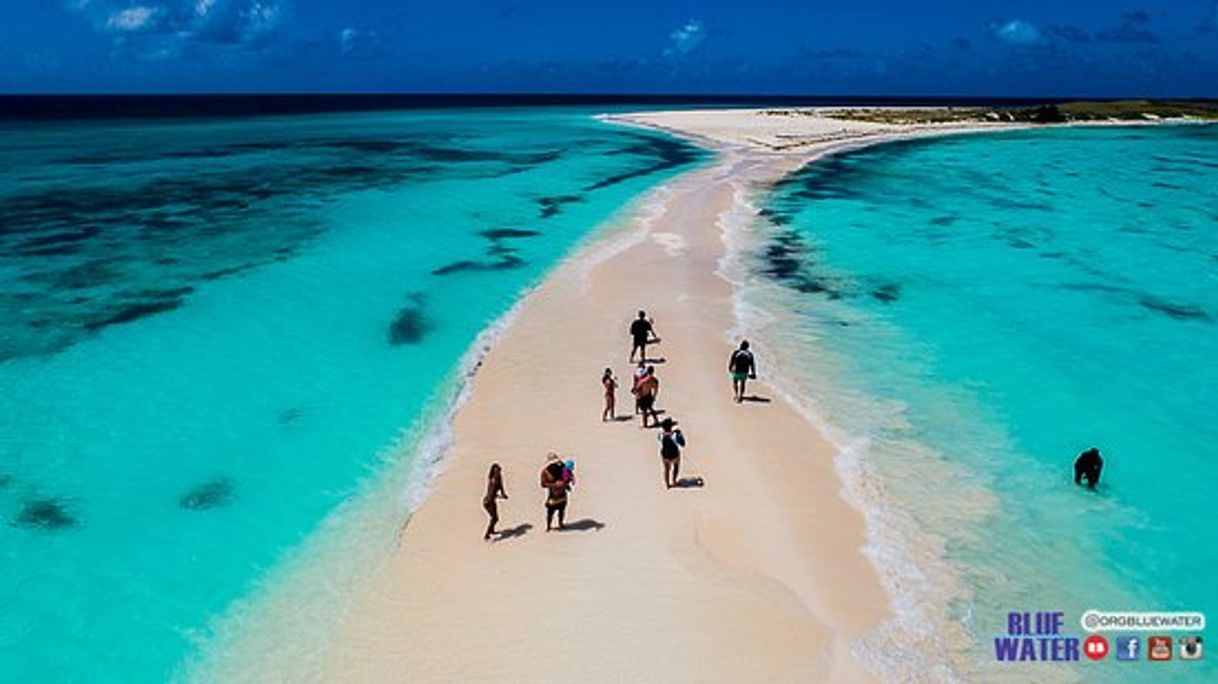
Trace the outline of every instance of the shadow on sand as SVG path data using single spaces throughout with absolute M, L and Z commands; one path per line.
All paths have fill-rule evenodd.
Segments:
M 763 396 L 754 394 L 755 395 L 747 395 L 743 397 L 743 402 L 760 403 L 771 403 L 772 399 L 768 397 Z
M 513 527 L 499 530 L 494 541 L 500 541 L 520 537 L 524 535 L 534 527 L 531 523 L 523 523 Z
M 603 523 L 592 518 L 586 518 L 571 522 L 567 522 L 561 530 L 557 529 L 555 531 L 567 532 L 570 531 L 580 531 L 599 530 L 607 526 Z

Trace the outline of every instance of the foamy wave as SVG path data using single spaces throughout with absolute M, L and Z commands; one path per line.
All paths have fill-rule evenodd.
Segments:
M 752 187 L 738 184 L 733 209 L 720 217 L 719 226 L 727 249 L 719 264 L 719 274 L 735 286 L 734 305 L 736 325 L 728 334 L 733 341 L 747 336 L 775 355 L 766 361 L 768 383 L 836 448 L 835 467 L 843 483 L 843 496 L 864 515 L 867 532 L 866 554 L 873 563 L 888 594 L 895 617 L 877 627 L 853 644 L 855 656 L 886 681 L 961 682 L 961 677 L 953 658 L 972 642 L 950 613 L 952 603 L 968 597 L 943 552 L 944 542 L 921 529 L 914 519 L 895 504 L 869 460 L 874 447 L 868 434 L 855 432 L 826 418 L 829 414 L 808 391 L 793 380 L 800 375 L 794 359 L 787 359 L 769 333 L 780 328 L 785 314 L 780 307 L 763 305 L 767 285 L 750 275 L 749 256 L 764 237 Z M 900 407 L 885 409 L 890 419 L 900 419 Z M 931 462 L 934 454 L 924 453 L 919 460 Z M 954 477 L 945 472 L 935 477 Z

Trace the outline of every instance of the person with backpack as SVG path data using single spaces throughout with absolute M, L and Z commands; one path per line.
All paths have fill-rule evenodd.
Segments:
M 682 430 L 675 429 L 676 422 L 670 418 L 665 418 L 661 424 L 662 430 L 658 438 L 661 444 L 660 453 L 664 467 L 664 476 L 666 488 L 671 488 L 677 485 L 679 481 L 679 475 L 681 450 L 686 443 Z
M 748 379 L 756 379 L 756 369 L 755 360 L 748 341 L 744 340 L 740 344 L 739 348 L 732 353 L 729 359 L 728 369 L 732 379 L 735 403 L 740 403 L 744 400 L 746 384 Z

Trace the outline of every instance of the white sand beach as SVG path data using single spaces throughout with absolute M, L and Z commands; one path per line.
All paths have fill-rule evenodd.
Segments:
M 960 130 L 960 126 L 900 127 L 833 120 L 802 112 L 778 116 L 744 110 L 653 113 L 611 117 L 621 123 L 659 128 L 696 140 L 720 153 L 710 165 L 677 178 L 661 191 L 659 212 L 605 238 L 617 248 L 594 244 L 571 257 L 531 294 L 473 378 L 472 395 L 455 416 L 454 443 L 428 498 L 408 522 L 394 556 L 380 569 L 342 623 L 325 675 L 330 681 L 800 681 L 866 682 L 876 678 L 855 655 L 854 645 L 891 616 L 888 597 L 863 549 L 867 538 L 863 516 L 844 499 L 832 448 L 815 428 L 766 385 L 764 347 L 757 350 L 763 377 L 749 391 L 769 400 L 734 404 L 725 363 L 732 348 L 733 286 L 716 272 L 725 251 L 720 225 L 742 191 L 773 182 L 826 152 L 894 137 Z M 704 486 L 665 490 L 655 430 L 641 429 L 638 421 L 602 423 L 600 373 L 608 365 L 629 386 L 627 327 L 638 308 L 653 316 L 663 343 L 653 348 L 662 389 L 657 406 L 679 422 L 689 440 L 681 474 L 704 479 Z M 550 450 L 577 462 L 578 483 L 571 495 L 566 531 L 546 532 L 538 474 Z M 505 539 L 482 542 L 485 514 L 480 506 L 488 465 L 501 463 L 510 499 L 499 504 Z M 619 413 L 629 414 L 633 403 L 626 387 L 618 393 Z

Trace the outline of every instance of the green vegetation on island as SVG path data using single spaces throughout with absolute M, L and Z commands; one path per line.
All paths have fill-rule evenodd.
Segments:
M 912 108 L 894 107 L 800 110 L 766 110 L 767 115 L 813 114 L 844 120 L 891 124 L 936 124 L 992 121 L 996 122 L 1050 124 L 1077 121 L 1152 121 L 1170 119 L 1218 120 L 1218 101 L 1206 100 L 1120 100 L 1116 101 L 1075 101 L 1026 107 L 981 106 L 977 107 L 942 107 Z

